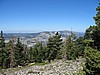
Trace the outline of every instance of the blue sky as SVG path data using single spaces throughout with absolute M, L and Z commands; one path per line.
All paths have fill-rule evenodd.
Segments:
M 93 20 L 93 16 L 97 15 L 96 14 L 96 7 L 98 6 L 99 0 L 0 0 L 0 30 L 3 30 L 5 32 L 33 32 L 48 31 L 52 31 L 67 30 L 71 30 L 71 27 L 73 31 L 84 32 L 85 32 L 85 29 L 89 27 L 91 25 L 95 25 L 95 21 Z

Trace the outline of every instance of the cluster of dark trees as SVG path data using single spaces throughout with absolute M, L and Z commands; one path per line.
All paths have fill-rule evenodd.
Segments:
M 51 62 L 51 60 L 57 59 L 74 60 L 79 57 L 81 56 L 85 58 L 86 58 L 86 60 L 83 71 L 84 71 L 84 75 L 100 75 L 100 6 L 98 6 L 96 10 L 98 11 L 95 17 L 94 18 L 96 25 L 92 26 L 89 27 L 86 31 L 84 36 L 77 38 L 71 31 L 71 35 L 68 37 L 66 37 L 66 40 L 62 41 L 60 33 L 58 32 L 53 36 L 49 37 L 47 45 L 45 46 L 40 42 L 35 45 L 34 47 L 28 48 L 27 47 L 27 46 L 22 44 L 18 37 L 17 43 L 15 43 L 13 38 L 7 43 L 5 45 L 5 41 L 2 30 L 1 32 L 0 41 L 0 69 L 7 68 L 11 68 L 19 66 L 17 65 L 23 66 L 27 65 L 29 63 L 36 62 L 40 62 L 38 63 L 44 62 L 48 60 L 48 62 Z
M 86 64 L 85 62 L 84 70 L 86 73 L 86 75 L 100 75 L 100 5 L 96 8 L 97 12 L 97 13 L 95 17 L 93 17 L 95 21 L 95 24 L 97 25 L 90 26 L 86 31 L 84 38 L 84 42 L 86 45 L 84 51 L 85 54 L 84 55 L 86 59 Z
M 3 36 L 3 32 L 1 30 L 0 50 L 0 66 L 1 70 L 3 68 L 7 68 L 11 67 L 9 68 L 17 67 L 18 65 L 23 66 L 27 65 L 29 63 L 37 62 L 39 63 L 44 62 L 48 60 L 48 62 L 52 62 L 50 61 L 56 59 L 61 59 L 63 58 L 68 59 L 72 60 L 70 59 L 75 59 L 79 56 L 83 54 L 82 53 L 78 46 L 78 44 L 80 41 L 73 38 L 75 38 L 74 34 L 71 33 L 71 36 L 68 37 L 67 40 L 66 39 L 63 43 L 61 37 L 61 36 L 58 31 L 54 36 L 50 37 L 49 36 L 48 42 L 46 46 L 43 45 L 42 42 L 39 42 L 33 47 L 28 48 L 27 46 L 21 43 L 19 38 L 18 38 L 16 43 L 14 40 L 14 38 L 11 38 L 9 42 L 5 44 L 5 41 Z

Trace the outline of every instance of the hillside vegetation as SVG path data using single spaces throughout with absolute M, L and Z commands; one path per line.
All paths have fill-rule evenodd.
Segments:
M 6 73 L 2 71 L 4 70 L 2 69 L 10 70 L 7 68 L 11 68 L 11 70 L 12 70 L 20 66 L 20 67 L 24 67 L 31 63 L 43 63 L 47 61 L 49 64 L 42 66 L 31 66 L 27 68 L 19 69 L 18 71 L 14 71 L 17 72 L 14 74 L 19 73 L 16 75 L 20 75 L 25 73 L 23 72 L 28 72 L 24 74 L 28 75 L 27 74 L 28 73 L 40 73 L 43 75 L 51 75 L 49 74 L 56 75 L 65 75 L 65 73 L 71 75 L 75 75 L 71 73 L 77 73 L 78 75 L 78 72 L 81 68 L 81 74 L 79 72 L 79 75 L 96 75 L 100 75 L 100 5 L 96 8 L 97 12 L 97 13 L 95 17 L 94 16 L 95 24 L 97 25 L 90 26 L 90 27 L 86 29 L 85 35 L 82 37 L 77 37 L 71 32 L 69 36 L 63 41 L 62 41 L 61 37 L 62 37 L 59 32 L 56 32 L 55 35 L 49 37 L 48 41 L 46 45 L 43 45 L 42 42 L 40 42 L 36 43 L 33 47 L 28 48 L 25 44 L 22 44 L 18 38 L 17 42 L 14 41 L 14 38 L 10 38 L 12 39 L 7 43 L 5 43 L 5 36 L 4 38 L 3 33 L 1 30 L 0 43 L 0 66 L 1 72 Z M 82 69 L 81 62 L 77 62 L 77 60 L 76 59 L 80 57 L 85 58 L 85 62 L 83 66 L 83 68 Z M 55 61 L 53 60 L 58 60 L 58 62 L 54 62 L 52 65 L 52 61 Z M 64 60 L 69 62 L 67 63 L 61 60 Z M 68 63 L 70 62 L 69 61 L 74 61 L 72 62 Z M 5 74 L 9 74 L 8 72 Z M 29 75 L 33 75 L 31 74 L 30 74 Z M 13 73 L 11 74 L 13 75 Z M 60 60 L 62 61 L 59 61 Z

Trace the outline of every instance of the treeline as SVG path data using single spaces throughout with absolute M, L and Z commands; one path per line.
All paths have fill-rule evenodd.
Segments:
M 51 60 L 60 59 L 70 60 L 74 60 L 79 57 L 82 56 L 80 57 L 86 58 L 85 65 L 83 66 L 84 68 L 81 75 L 100 75 L 100 6 L 98 6 L 96 10 L 98 11 L 95 17 L 94 18 L 96 25 L 92 26 L 91 26 L 87 29 L 86 30 L 85 35 L 82 37 L 77 38 L 71 31 L 71 35 L 68 37 L 66 37 L 66 40 L 62 40 L 61 37 L 60 33 L 58 32 L 53 36 L 49 37 L 48 42 L 46 46 L 42 45 L 41 41 L 34 46 L 35 47 L 27 48 L 27 46 L 22 44 L 18 38 L 17 42 L 15 43 L 13 38 L 7 43 L 5 45 L 5 40 L 3 36 L 3 32 L 1 30 L 0 45 L 0 69 L 7 68 L 19 67 L 18 66 L 18 65 L 23 66 L 27 65 L 28 63 L 39 62 L 39 63 L 44 62 L 46 61 L 51 62 Z
M 52 60 L 57 59 L 61 59 L 63 58 L 68 59 L 72 60 L 70 59 L 75 59 L 80 55 L 82 55 L 82 51 L 79 49 L 78 45 L 79 41 L 75 39 L 74 34 L 71 33 L 71 36 L 68 37 L 67 40 L 66 39 L 63 43 L 61 37 L 61 36 L 58 32 L 53 36 L 48 39 L 48 42 L 46 46 L 42 45 L 42 42 L 40 42 L 35 45 L 33 46 L 35 47 L 31 47 L 29 48 L 25 45 L 20 42 L 19 38 L 18 37 L 17 42 L 14 41 L 14 37 L 13 39 L 12 37 L 8 43 L 5 43 L 5 40 L 3 36 L 3 32 L 1 30 L 1 34 L 0 49 L 0 66 L 1 70 L 3 68 L 7 68 L 11 67 L 9 68 L 17 67 L 18 65 L 20 66 L 24 66 L 28 64 L 28 63 L 39 62 L 39 63 L 47 61 L 50 62 Z

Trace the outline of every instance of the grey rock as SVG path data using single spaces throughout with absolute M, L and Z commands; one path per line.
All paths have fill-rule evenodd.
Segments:
M 81 60 L 83 59 L 78 59 L 78 62 L 76 59 L 76 61 L 72 61 L 71 59 L 71 61 L 67 60 L 68 61 L 57 60 L 52 62 L 52 63 L 40 66 L 34 66 L 22 68 L 16 71 L 11 71 L 10 73 L 7 69 L 4 73 L 4 74 L 9 75 L 66 75 L 64 74 L 73 75 L 73 74 L 77 75 L 77 74 L 80 69 L 83 70 L 82 63 L 85 63 Z M 2 74 L 0 74 L 0 75 L 4 75 Z

